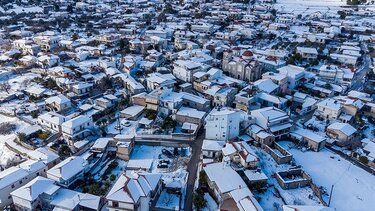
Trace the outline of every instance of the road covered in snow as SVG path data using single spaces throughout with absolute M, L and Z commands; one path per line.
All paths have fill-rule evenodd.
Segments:
M 279 143 L 292 153 L 297 165 L 301 165 L 304 170 L 312 177 L 313 182 L 319 186 L 323 186 L 329 193 L 333 184 L 334 186 L 331 202 L 331 207 L 333 207 L 340 211 L 360 211 L 375 207 L 375 177 L 369 173 L 351 163 L 328 149 L 324 149 L 319 152 L 308 151 L 304 152 L 294 147 L 294 145 L 290 142 L 284 141 Z

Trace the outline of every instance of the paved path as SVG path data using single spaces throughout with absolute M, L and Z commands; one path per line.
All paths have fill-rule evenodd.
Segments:
M 197 174 L 198 164 L 200 160 L 201 151 L 203 140 L 205 136 L 205 131 L 202 129 L 198 135 L 196 140 L 192 146 L 192 155 L 190 160 L 187 166 L 187 171 L 189 172 L 187 184 L 187 188 L 185 196 L 184 211 L 191 211 L 192 209 L 193 198 L 194 186 L 196 180 Z

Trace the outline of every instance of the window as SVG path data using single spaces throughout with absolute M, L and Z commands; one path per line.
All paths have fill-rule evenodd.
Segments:
M 18 184 L 22 184 L 22 180 L 18 182 L 20 183 Z
M 112 201 L 112 206 L 114 207 L 118 207 L 119 206 L 118 202 Z
M 13 183 L 11 187 L 12 188 L 14 188 L 15 187 Z

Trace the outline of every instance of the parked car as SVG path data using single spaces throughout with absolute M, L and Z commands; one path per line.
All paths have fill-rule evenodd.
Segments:
M 172 154 L 169 150 L 165 149 L 162 149 L 162 154 L 169 158 L 173 158 L 173 152 Z
M 157 168 L 168 168 L 168 164 L 164 163 L 159 163 L 157 166 Z

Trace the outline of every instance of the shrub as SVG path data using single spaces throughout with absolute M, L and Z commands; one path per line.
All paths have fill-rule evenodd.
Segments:
M 31 117 L 34 119 L 38 117 L 39 116 L 39 112 L 37 111 L 32 111 L 31 113 Z
M 196 210 L 204 209 L 202 208 L 206 207 L 207 201 L 204 199 L 203 194 L 199 194 L 195 193 L 193 196 L 193 202 L 194 206 L 198 209 Z
M 0 124 L 0 134 L 2 135 L 6 135 L 10 134 L 16 130 L 17 128 L 16 124 L 11 123 L 7 122 L 4 122 Z
M 367 157 L 365 156 L 360 156 L 359 159 L 360 162 L 364 164 L 368 164 L 369 161 Z
M 44 131 L 40 132 L 38 135 L 38 139 L 39 138 L 43 140 L 46 140 L 49 136 L 49 132 L 46 131 L 42 132 Z
M 158 113 L 154 110 L 148 109 L 146 110 L 145 111 L 145 116 L 147 119 L 154 120 L 156 118 L 157 114 Z

